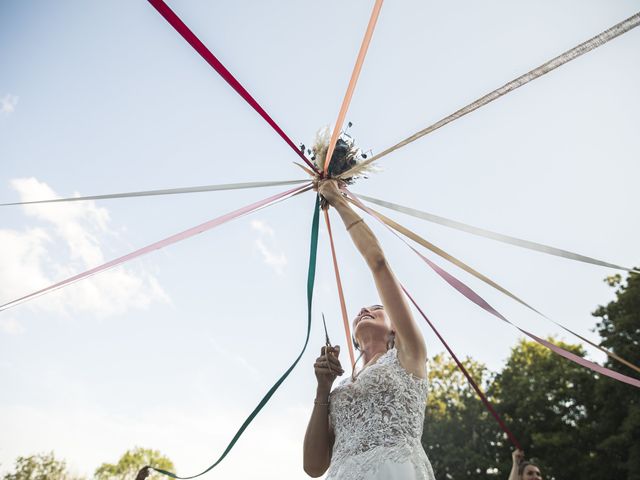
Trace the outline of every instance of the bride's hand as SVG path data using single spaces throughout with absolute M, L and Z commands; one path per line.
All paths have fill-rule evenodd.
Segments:
M 328 392 L 336 378 L 344 373 L 339 360 L 338 357 L 340 350 L 339 345 L 334 347 L 329 347 L 328 352 L 326 347 L 322 347 L 320 356 L 316 360 L 314 364 L 315 373 L 318 383 L 318 387 Z
M 330 205 L 335 206 L 336 202 L 343 200 L 343 196 L 339 188 L 338 181 L 331 179 L 325 180 L 320 180 L 317 187 L 318 192 Z

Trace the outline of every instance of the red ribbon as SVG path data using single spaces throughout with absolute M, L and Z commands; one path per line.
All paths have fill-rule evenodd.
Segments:
M 304 154 L 283 131 L 269 115 L 239 82 L 214 55 L 183 22 L 170 8 L 163 0 L 147 0 L 200 55 L 262 118 L 268 123 L 289 146 L 300 156 L 305 163 L 317 173 L 319 173 L 316 167 L 308 160 Z
M 595 372 L 609 377 L 621 382 L 640 388 L 640 380 L 620 373 L 597 364 L 564 349 L 553 343 L 543 339 L 521 328 L 509 320 L 498 311 L 466 284 L 423 255 L 389 227 L 373 212 L 360 201 L 357 196 L 345 189 L 358 206 L 378 220 L 390 231 L 405 243 L 410 248 L 444 280 L 455 289 L 469 300 L 489 313 L 518 329 L 521 332 L 540 344 L 551 350 L 555 353 L 563 357 Z
M 522 450 L 519 442 L 496 411 L 485 395 L 449 346 L 442 336 L 403 285 L 400 285 L 404 292 L 411 301 L 422 316 L 442 343 L 476 392 L 486 407 L 498 423 L 500 427 L 508 437 L 511 442 L 517 449 Z

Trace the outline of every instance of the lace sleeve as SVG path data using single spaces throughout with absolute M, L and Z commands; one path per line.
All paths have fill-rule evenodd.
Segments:
M 334 401 L 336 397 L 337 392 L 341 389 L 350 381 L 350 377 L 346 377 L 340 381 L 336 387 L 330 392 L 329 399 L 329 412 L 328 416 L 329 424 L 330 431 L 335 432 L 334 418 L 335 414 L 334 407 Z

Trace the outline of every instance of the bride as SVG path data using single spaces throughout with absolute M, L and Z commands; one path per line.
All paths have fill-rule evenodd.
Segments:
M 335 378 L 344 373 L 339 360 L 340 347 L 323 347 L 314 365 L 317 382 L 316 398 L 304 440 L 303 465 L 305 472 L 312 477 L 318 477 L 328 472 L 326 480 L 434 480 L 433 470 L 421 443 L 427 392 L 426 365 L 427 353 L 423 337 L 413 318 L 400 286 L 392 271 L 376 238 L 364 221 L 350 207 L 334 180 L 326 180 L 319 183 L 318 192 L 340 215 L 355 245 L 369 266 L 383 305 L 374 305 L 362 308 L 353 321 L 353 344 L 361 353 L 365 365 L 357 372 L 343 380 L 331 391 Z

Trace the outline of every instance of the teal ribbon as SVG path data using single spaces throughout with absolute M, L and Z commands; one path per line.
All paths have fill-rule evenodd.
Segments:
M 296 366 L 304 353 L 307 347 L 310 336 L 312 315 L 311 310 L 315 278 L 319 224 L 319 197 L 316 196 L 311 234 L 307 286 L 307 312 L 308 316 L 307 325 L 307 330 L 304 345 L 300 353 L 292 364 L 269 390 L 247 418 L 232 439 L 222 454 L 215 463 L 202 472 L 196 475 L 188 477 L 181 477 L 171 472 L 159 468 L 147 467 L 157 472 L 175 479 L 185 480 L 196 478 L 208 472 L 217 466 L 228 454 L 249 425 L 268 402 L 273 395 Z

